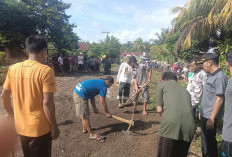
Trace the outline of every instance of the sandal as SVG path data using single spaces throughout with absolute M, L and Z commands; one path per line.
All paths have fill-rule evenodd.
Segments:
M 105 136 L 101 136 L 96 134 L 93 134 L 93 136 L 89 138 L 92 140 L 98 141 L 105 140 L 107 138 Z

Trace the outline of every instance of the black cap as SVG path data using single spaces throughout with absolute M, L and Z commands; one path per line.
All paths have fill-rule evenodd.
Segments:
M 110 76 L 107 76 L 102 79 L 107 80 L 109 80 L 113 85 L 114 83 L 114 78 Z
M 129 63 L 133 62 L 137 63 L 137 60 L 135 56 L 130 56 L 129 59 L 128 63 L 129 61 Z
M 198 65 L 200 63 L 202 63 L 206 61 L 212 59 L 216 59 L 220 57 L 215 53 L 207 53 L 205 54 L 204 54 L 202 58 L 198 61 L 197 60 Z

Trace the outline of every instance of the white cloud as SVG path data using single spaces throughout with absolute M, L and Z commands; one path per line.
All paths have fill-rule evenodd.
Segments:
M 120 6 L 115 6 L 114 9 L 115 10 L 119 13 L 127 13 L 126 9 Z
M 170 22 L 173 16 L 174 15 L 169 14 L 169 9 L 158 9 L 150 13 L 141 12 L 141 11 L 138 12 L 133 16 L 133 20 L 136 24 L 137 25 L 141 27 L 148 28 L 159 28 L 171 27 Z
M 109 31 L 112 33 L 109 35 L 113 35 L 120 39 L 121 42 L 132 41 L 136 40 L 139 36 L 146 40 L 152 39 L 156 38 L 155 33 L 157 32 L 161 33 L 161 28 L 171 27 L 171 20 L 177 15 L 170 14 L 171 7 L 177 6 L 180 4 L 184 5 L 184 0 L 155 0 L 156 5 L 154 5 L 154 0 L 145 0 L 137 1 L 134 3 L 118 1 L 94 0 L 62 0 L 66 3 L 72 3 L 72 5 L 68 12 L 73 17 L 69 20 L 78 26 L 74 31 L 84 40 L 94 41 L 97 42 L 105 38 L 105 34 L 102 33 L 102 31 Z
M 120 42 L 121 42 L 123 43 L 129 41 L 133 41 L 139 37 L 141 37 L 145 30 L 142 28 L 137 28 L 139 29 L 131 30 L 125 29 L 116 33 L 112 34 L 120 40 Z

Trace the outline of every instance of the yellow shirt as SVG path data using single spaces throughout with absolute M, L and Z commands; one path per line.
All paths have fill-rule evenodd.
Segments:
M 26 61 L 15 64 L 10 67 L 7 76 L 6 80 L 3 86 L 4 89 L 11 91 L 13 99 L 14 116 L 16 129 L 17 133 L 20 135 L 31 137 L 36 137 L 41 136 L 50 132 L 50 125 L 45 115 L 43 108 L 43 92 L 56 92 L 54 71 L 50 67 L 40 63 L 36 61 L 26 60 Z

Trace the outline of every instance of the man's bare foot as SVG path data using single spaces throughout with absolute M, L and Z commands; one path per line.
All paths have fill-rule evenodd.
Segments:
M 143 111 L 143 114 L 144 116 L 147 115 L 149 114 L 145 111 Z
M 87 133 L 89 131 L 83 127 L 83 134 Z

